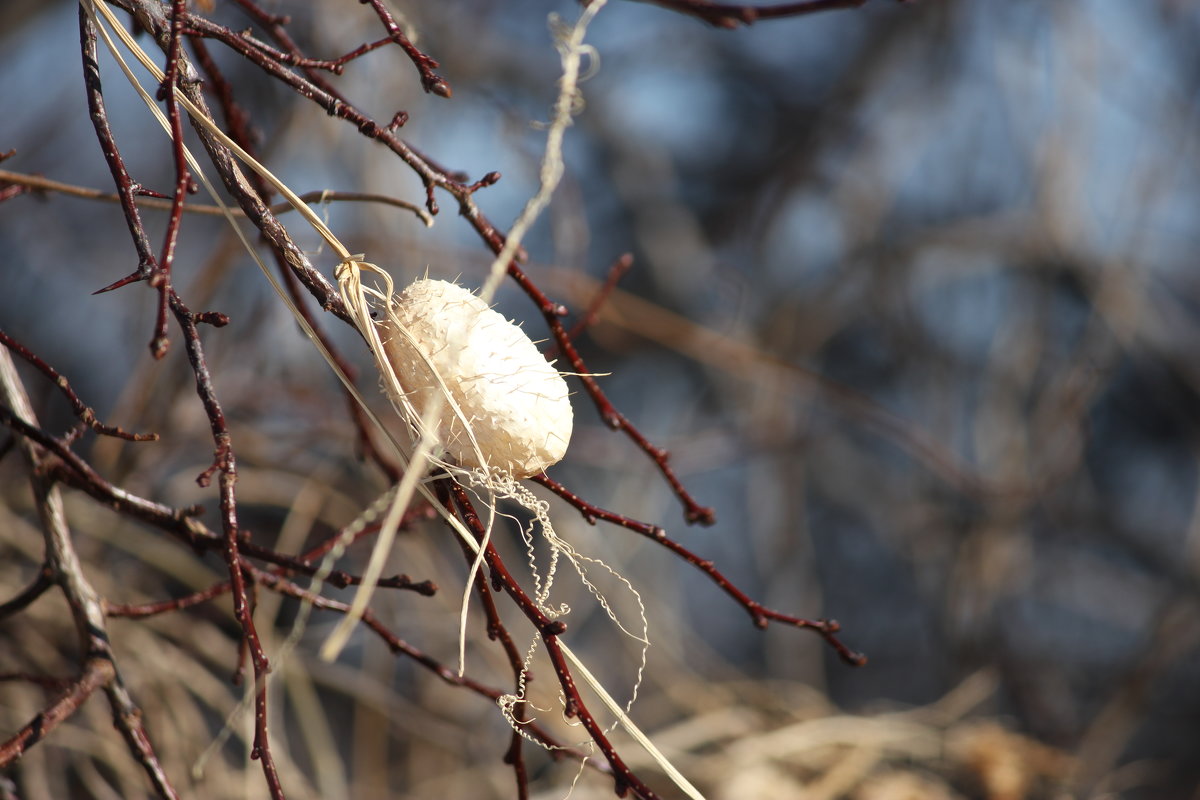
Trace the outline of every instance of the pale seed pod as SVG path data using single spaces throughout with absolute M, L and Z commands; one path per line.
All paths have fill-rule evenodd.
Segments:
M 377 322 L 385 354 L 416 413 L 421 414 L 442 386 L 472 428 L 478 453 L 451 403 L 443 403 L 436 430 L 449 457 L 465 468 L 500 468 L 516 478 L 531 477 L 563 458 L 574 426 L 566 381 L 540 353 L 527 334 L 463 287 L 445 281 L 425 279 L 416 281 L 393 299 L 392 311 L 406 334 L 388 317 Z

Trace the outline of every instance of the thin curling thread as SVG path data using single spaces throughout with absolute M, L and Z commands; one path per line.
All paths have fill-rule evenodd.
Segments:
M 534 516 L 528 526 L 518 526 L 525 544 L 528 561 L 535 583 L 535 600 L 541 612 L 552 619 L 567 615 L 571 610 L 565 603 L 555 607 L 548 602 L 559 559 L 564 558 L 573 567 L 582 583 L 609 617 L 623 633 L 641 644 L 639 664 L 630 696 L 622 709 L 627 715 L 637 698 L 644 676 L 649 645 L 649 625 L 644 604 L 640 594 L 627 579 L 602 560 L 580 554 L 569 543 L 557 536 L 550 519 L 548 503 L 538 498 L 525 486 L 502 471 L 476 469 L 465 474 L 473 488 L 486 490 L 490 501 L 512 500 Z M 641 634 L 631 632 L 615 612 L 607 598 L 588 575 L 587 565 L 594 565 L 604 570 L 619 581 L 637 602 Z M 516 705 L 527 700 L 524 670 L 518 681 L 517 692 L 501 696 L 497 701 L 505 718 L 517 733 L 543 747 L 548 746 L 529 737 L 514 714 Z M 551 549 L 550 562 L 544 580 L 540 575 L 534 549 L 534 530 L 541 532 L 542 537 Z M 526 656 L 524 668 L 528 670 L 540 641 L 535 637 Z M 621 723 L 619 718 L 605 729 L 606 734 Z M 583 740 L 574 746 L 585 746 L 589 743 Z M 565 698 L 559 699 L 565 706 Z

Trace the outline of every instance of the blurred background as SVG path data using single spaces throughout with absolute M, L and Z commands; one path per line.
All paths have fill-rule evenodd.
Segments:
M 654 641 L 634 717 L 710 798 L 1200 798 L 1200 471 L 1200 285 L 1193 261 L 1200 241 L 1200 8 L 1183 0 L 866 3 L 860 8 L 721 31 L 654 5 L 612 0 L 587 35 L 599 54 L 563 154 L 567 172 L 551 207 L 527 238 L 530 276 L 578 317 L 625 251 L 635 262 L 578 346 L 614 402 L 652 441 L 669 449 L 685 486 L 718 516 L 713 527 L 687 527 L 678 501 L 633 444 L 606 429 L 579 390 L 573 446 L 551 475 L 594 503 L 655 525 L 718 566 L 739 588 L 781 612 L 836 618 L 869 665 L 848 668 L 815 636 L 777 625 L 764 632 L 702 574 L 652 543 L 614 526 L 590 526 L 558 500 L 550 508 L 560 536 L 618 569 L 640 591 Z M 137 265 L 118 206 L 45 192 L 0 204 L 0 326 L 59 369 L 106 422 L 163 435 L 154 445 L 85 438 L 75 448 L 112 482 L 175 507 L 201 502 L 215 521 L 216 495 L 193 481 L 211 460 L 211 438 L 179 341 L 159 363 L 148 352 L 157 296 L 143 285 L 92 296 Z M 264 543 L 293 550 L 348 523 L 387 488 L 382 474 L 361 459 L 337 383 L 222 220 L 190 216 L 183 227 L 174 281 L 186 303 L 230 315 L 229 327 L 202 333 L 239 456 L 241 520 Z M 504 720 L 486 700 L 448 687 L 364 634 L 331 666 L 314 654 L 335 619 L 314 615 L 296 652 L 277 660 L 275 745 L 290 797 L 514 797 Z M 578 16 L 572 2 L 392 2 L 453 89 L 452 100 L 423 94 L 414 68 L 397 47 L 352 62 L 336 85 L 381 123 L 406 109 L 405 139 L 443 166 L 504 178 L 475 196 L 485 214 L 506 229 L 535 186 L 559 65 L 546 15 Z M 225 597 L 183 613 L 111 624 L 121 666 L 168 769 L 188 797 L 265 797 L 258 766 L 246 762 L 245 725 L 216 738 L 241 695 L 227 680 L 237 661 L 237 630 Z M 83 98 L 76 5 L 9 1 L 0 10 L 0 151 L 16 150 L 0 168 L 112 192 Z M 216 45 L 210 46 L 260 134 L 263 160 L 295 190 L 374 191 L 422 203 L 420 181 L 393 155 Z M 70 492 L 67 507 L 89 576 L 112 602 L 144 602 L 193 592 L 220 580 L 223 566 Z M 492 257 L 442 194 L 434 228 L 395 208 L 350 203 L 318 206 L 341 239 L 404 282 L 421 273 L 479 286 Z M 148 790 L 97 698 L 8 772 L 15 798 L 140 797 Z M 377 595 L 374 608 L 405 640 L 453 665 L 463 565 L 445 527 L 432 523 L 403 536 L 388 567 L 443 587 L 433 600 L 400 592 Z M 48 597 L 0 625 L 0 672 L 70 673 L 76 644 L 64 603 Z M 137 181 L 169 193 L 173 174 L 168 142 L 101 46 L 105 90 L 118 142 Z M 41 542 L 20 457 L 11 451 L 0 464 L 0 586 L 6 599 L 28 583 L 41 563 Z M 622 697 L 630 692 L 639 652 L 565 573 L 558 581 L 573 644 Z M 292 16 L 291 33 L 311 55 L 330 58 L 383 35 L 370 8 L 346 1 L 280 2 L 263 7 Z M 467 672 L 503 687 L 510 674 L 479 618 L 473 622 Z M 2 730 L 16 730 L 45 703 L 39 688 L 0 683 Z M 537 797 L 562 797 L 577 767 L 531 754 Z M 297 608 L 263 592 L 257 618 L 276 654 Z M 70 412 L 45 379 L 25 371 L 46 430 L 69 427 Z M 537 340 L 547 336 L 536 308 L 512 285 L 497 300 Z M 337 260 L 298 222 L 287 224 L 329 277 Z M 368 365 L 355 334 L 331 317 L 325 326 L 353 362 Z M 618 734 L 624 754 L 669 798 L 675 790 Z M 612 797 L 610 779 L 585 772 L 574 798 Z M 251 24 L 234 3 L 217 0 L 210 16 L 238 30 Z M 627 622 L 637 607 L 617 581 L 604 587 Z M 553 680 L 534 681 L 554 723 Z M 151 236 L 161 236 L 166 215 L 146 211 Z M 345 567 L 360 570 L 368 548 L 358 547 Z

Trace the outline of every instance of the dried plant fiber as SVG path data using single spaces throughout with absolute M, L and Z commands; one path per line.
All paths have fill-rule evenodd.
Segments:
M 443 404 L 436 431 L 448 456 L 465 468 L 499 468 L 520 479 L 535 475 L 564 457 L 574 423 L 566 382 L 522 330 L 465 288 L 442 280 L 419 279 L 391 300 L 394 318 L 384 317 L 377 322 L 384 350 L 410 403 L 420 413 L 444 388 L 453 404 Z M 464 419 L 470 426 L 475 443 L 467 433 Z

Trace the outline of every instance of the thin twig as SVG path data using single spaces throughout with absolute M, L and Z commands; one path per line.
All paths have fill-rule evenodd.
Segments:
M 729 29 L 736 28 L 738 24 L 749 25 L 760 20 L 799 16 L 839 9 L 855 8 L 864 5 L 868 0 L 805 0 L 777 5 L 765 6 L 719 3 L 708 0 L 638 0 L 642 2 L 658 5 L 685 15 L 693 16 L 711 25 Z
M 22 611 L 43 595 L 46 591 L 54 586 L 51 572 L 48 566 L 43 565 L 39 570 L 34 580 L 24 589 L 12 598 L 0 605 L 0 621 Z
M 432 225 L 433 219 L 423 207 L 391 196 L 375 193 L 328 190 L 317 190 L 298 195 L 306 203 L 331 203 L 352 202 L 373 203 L 397 207 L 413 213 L 427 226 Z M 36 175 L 0 170 L 0 182 L 23 186 L 34 190 L 49 191 L 80 198 L 109 202 L 121 202 L 120 195 L 53 180 Z M 224 216 L 227 212 L 242 218 L 247 216 L 241 208 L 222 209 L 220 206 L 194 203 L 184 206 L 184 213 L 211 216 Z M 172 202 L 152 197 L 141 197 L 136 202 L 140 208 L 159 210 L 171 210 Z M 268 206 L 273 214 L 283 214 L 296 210 L 289 202 L 281 202 Z
M 588 372 L 587 367 L 561 323 L 558 304 L 552 302 L 514 261 L 509 264 L 509 272 L 539 307 L 557 345 L 578 376 L 602 419 L 611 429 L 624 432 L 641 450 L 649 456 L 685 507 L 684 514 L 687 522 L 710 525 L 715 522 L 715 511 L 698 503 L 686 489 L 669 464 L 669 452 L 652 444 L 608 399 L 596 381 Z
M 438 62 L 421 52 L 403 33 L 387 8 L 381 0 L 361 0 L 372 6 L 393 41 L 400 46 L 413 62 L 420 74 L 423 89 L 427 92 L 446 98 L 452 97 L 452 90 L 448 83 L 433 71 L 439 66 Z
M 113 679 L 115 670 L 111 661 L 98 657 L 90 657 L 86 662 L 83 674 L 49 705 L 7 740 L 0 744 L 0 769 L 8 766 L 48 735 L 60 724 L 69 718 L 96 691 Z
M 171 0 L 169 45 L 166 49 L 165 76 L 158 92 L 158 99 L 166 104 L 175 173 L 175 184 L 172 197 L 172 206 L 164 235 L 162 249 L 156 270 L 151 273 L 148 283 L 159 291 L 159 304 L 151 350 L 154 357 L 159 360 L 166 354 L 168 346 L 167 322 L 168 308 L 173 292 L 171 277 L 179 231 L 182 221 L 185 196 L 196 189 L 186 161 L 181 116 L 175 92 L 180 80 L 183 16 L 185 12 L 185 0 Z
M 632 266 L 634 261 L 632 253 L 625 253 L 616 260 L 610 267 L 605 280 L 590 301 L 586 310 L 567 333 L 567 337 L 572 341 L 576 340 L 584 331 L 594 323 L 601 309 L 615 289 L 617 284 L 624 275 Z M 557 345 L 551 344 L 544 353 L 548 361 L 557 358 L 560 352 Z
M 81 4 L 79 12 L 84 79 L 91 120 L 118 192 L 122 208 L 138 257 L 138 267 L 128 275 L 110 284 L 101 291 L 110 291 L 136 281 L 147 279 L 157 268 L 157 262 L 141 219 L 136 199 L 141 192 L 141 186 L 132 180 L 117 147 L 109 122 L 104 100 L 97 56 L 97 34 L 86 8 Z
M 628 518 L 589 503 L 543 473 L 534 477 L 534 481 L 546 487 L 573 506 L 592 524 L 599 519 L 624 527 L 656 542 L 674 553 L 686 562 L 706 574 L 712 582 L 745 609 L 758 629 L 765 629 L 771 621 L 813 631 L 822 637 L 835 651 L 845 663 L 855 666 L 864 666 L 867 662 L 866 656 L 849 648 L 836 637 L 841 627 L 835 620 L 812 620 L 779 612 L 764 606 L 751 598 L 734 584 L 717 568 L 712 560 L 702 558 L 668 537 L 662 528 Z
M 97 433 L 136 442 L 155 441 L 159 439 L 158 433 L 138 434 L 126 432 L 119 427 L 105 425 L 98 420 L 93 409 L 85 404 L 78 396 L 65 377 L 22 344 L 0 329 L 0 345 L 7 347 L 44 374 L 60 389 L 83 425 Z

